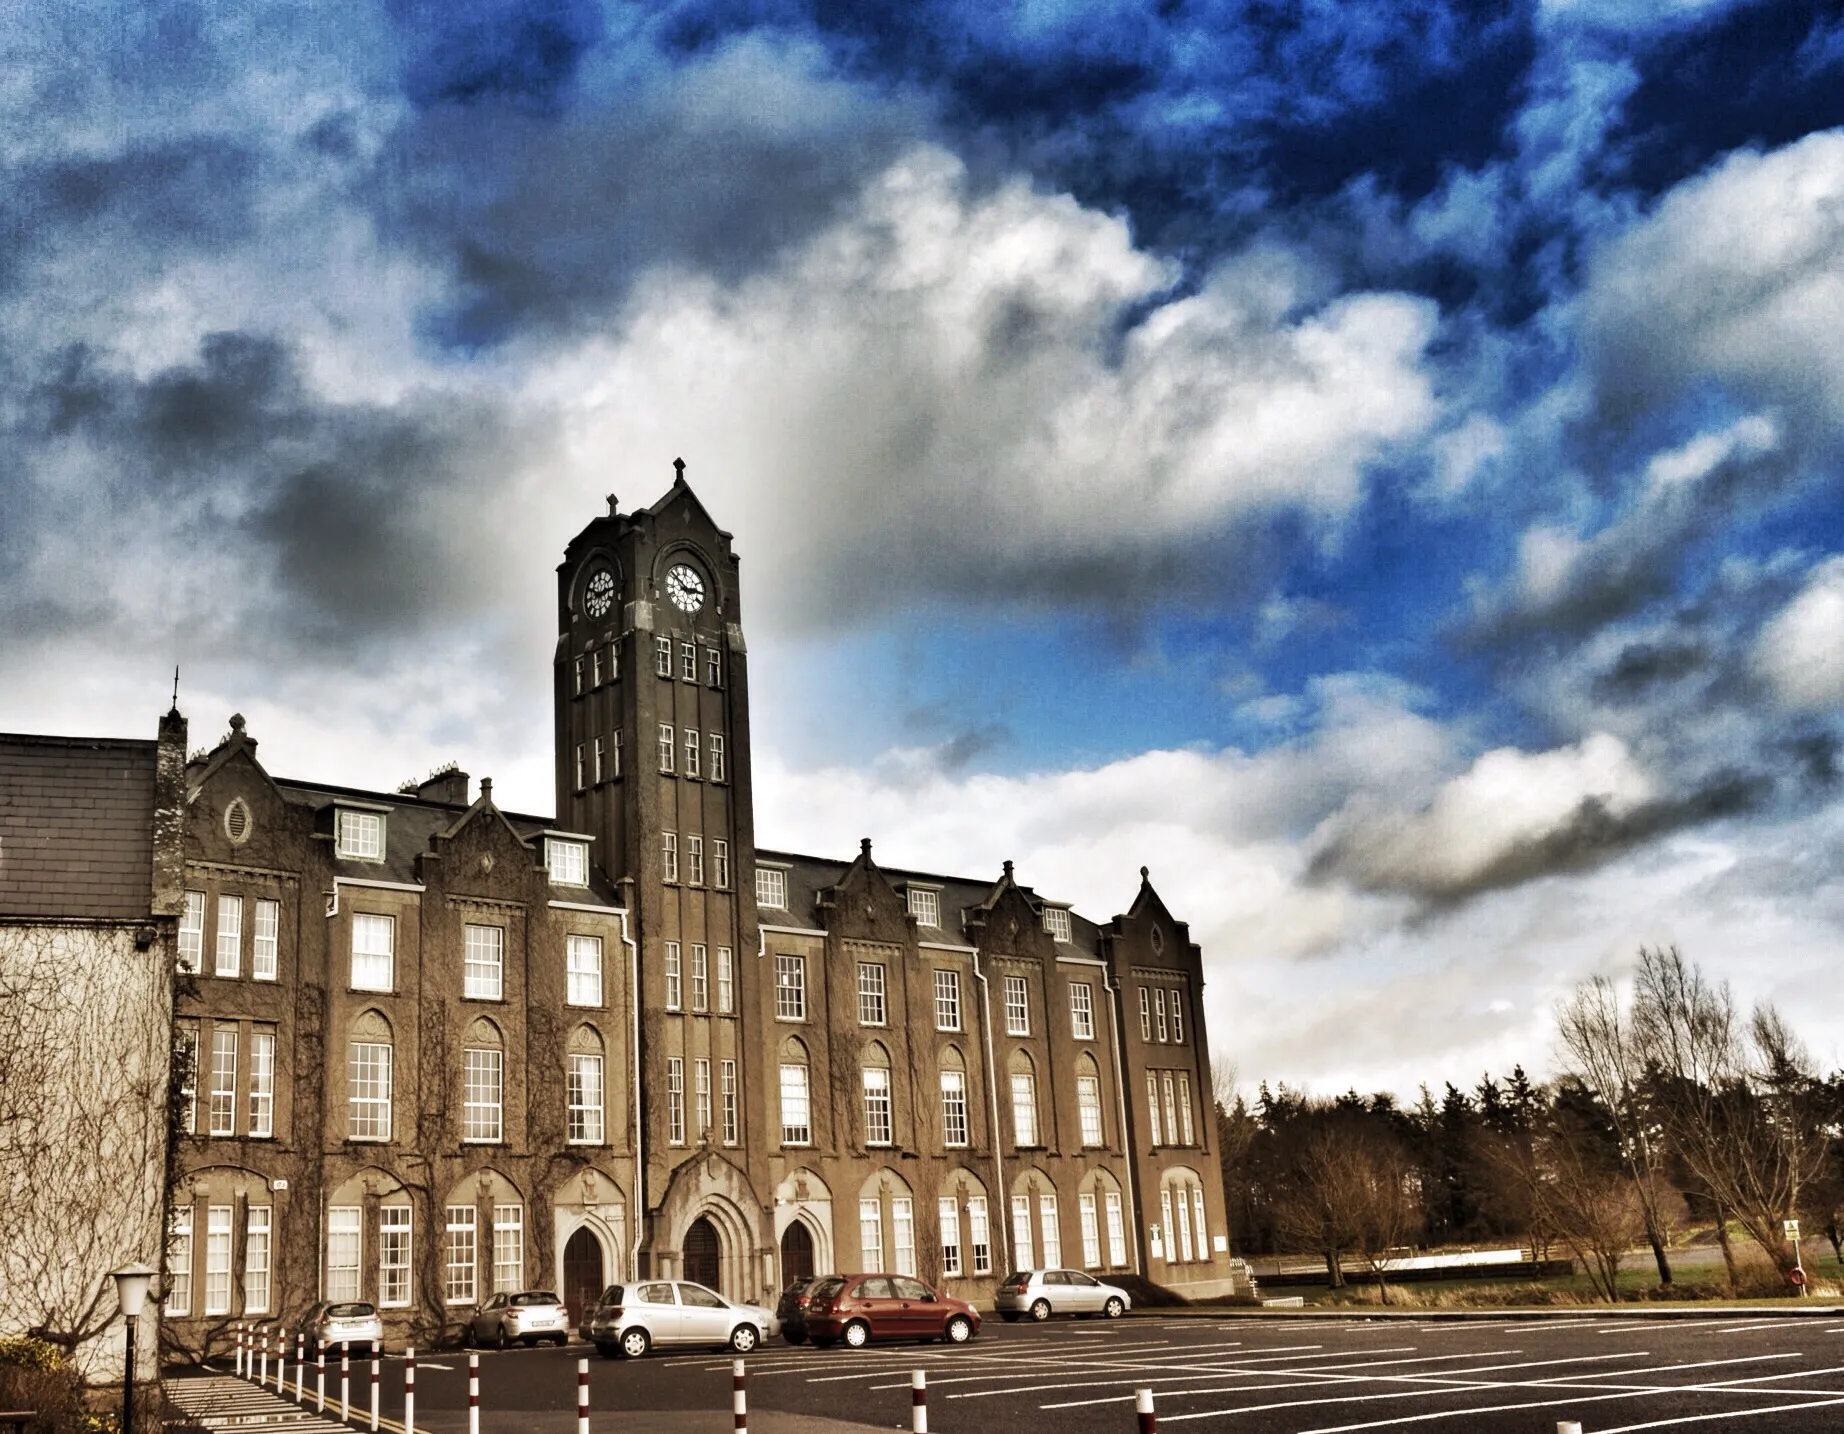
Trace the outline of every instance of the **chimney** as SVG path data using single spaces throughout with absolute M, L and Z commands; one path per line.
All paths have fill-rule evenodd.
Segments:
M 465 807 L 469 802 L 470 778 L 468 773 L 454 766 L 440 770 L 417 785 L 415 795 L 420 799 Z

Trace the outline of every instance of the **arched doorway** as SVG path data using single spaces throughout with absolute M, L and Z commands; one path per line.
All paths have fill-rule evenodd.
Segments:
M 796 1219 L 786 1228 L 781 1241 L 781 1273 L 784 1284 L 800 1279 L 810 1278 L 815 1274 L 814 1245 L 811 1233 L 803 1221 Z
M 719 1243 L 716 1231 L 707 1219 L 700 1217 L 687 1230 L 684 1240 L 682 1256 L 684 1278 L 715 1290 L 719 1290 Z
M 563 1260 L 563 1294 L 572 1327 L 579 1326 L 586 1308 L 593 1306 L 604 1286 L 604 1264 L 601 1243 L 588 1227 L 580 1227 L 566 1243 Z

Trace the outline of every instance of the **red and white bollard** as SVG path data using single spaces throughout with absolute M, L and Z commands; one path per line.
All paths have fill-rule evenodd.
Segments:
M 577 1363 L 577 1434 L 589 1434 L 589 1383 L 588 1362 L 587 1358 L 580 1358 Z
M 275 1393 L 285 1398 L 287 1394 L 288 1377 L 287 1373 L 288 1359 L 288 1344 L 286 1331 L 277 1329 L 277 1356 Z
M 405 1398 L 403 1424 L 405 1434 L 415 1434 L 414 1424 L 416 1360 L 414 1348 L 406 1348 L 405 1357 Z
M 469 1354 L 468 1407 L 468 1434 L 479 1434 L 479 1354 Z
M 256 1382 L 259 1387 L 267 1383 L 269 1371 L 269 1331 L 266 1326 L 261 1333 L 261 1359 L 259 1376 Z
M 305 1367 L 305 1356 L 304 1335 L 298 1331 L 295 1338 L 295 1398 L 297 1403 L 305 1405 L 305 1387 L 304 1383 Z
M 733 1360 L 733 1376 L 732 1380 L 733 1394 L 734 1429 L 737 1434 L 746 1434 L 748 1425 L 747 1412 L 746 1379 L 746 1368 L 744 1359 Z
M 349 1346 L 342 1345 L 340 1365 L 340 1402 L 342 1422 L 350 1422 L 349 1385 Z
M 1135 1391 L 1139 1434 L 1156 1434 L 1157 1424 L 1154 1408 L 1153 1392 L 1151 1388 L 1144 1388 Z
M 326 1405 L 325 1388 L 325 1348 L 323 1344 L 316 1347 L 316 1413 L 324 1413 Z
M 917 1369 L 912 1372 L 911 1386 L 912 1390 L 912 1434 L 927 1434 L 928 1425 L 927 1416 L 926 1372 L 922 1369 Z
M 377 1349 L 374 1345 L 370 1368 L 370 1409 L 369 1426 L 370 1434 L 377 1434 L 379 1426 L 380 1380 L 380 1361 Z
M 243 1322 L 237 1322 L 233 1330 L 234 1372 L 239 1378 L 243 1375 Z
M 1559 1421 L 1557 1425 L 1557 1434 L 1582 1434 L 1582 1426 L 1579 1422 L 1571 1421 Z

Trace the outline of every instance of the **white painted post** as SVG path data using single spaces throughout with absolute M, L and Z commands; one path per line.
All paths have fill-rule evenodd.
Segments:
M 242 1377 L 244 1373 L 243 1362 L 243 1325 L 240 1320 L 234 1327 L 234 1372 L 238 1377 Z
M 414 1423 L 415 1388 L 415 1350 L 407 1347 L 405 1357 L 405 1406 L 403 1424 L 405 1434 L 415 1434 Z
M 305 1405 L 305 1388 L 304 1384 L 305 1362 L 304 1335 L 297 1331 L 295 1349 L 295 1399 L 297 1403 Z
M 316 1413 L 324 1413 L 326 1405 L 325 1388 L 325 1348 L 323 1343 L 316 1347 Z
M 469 1354 L 468 1424 L 468 1434 L 479 1434 L 479 1354 Z
M 912 1373 L 912 1434 L 927 1434 L 928 1429 L 926 1385 L 926 1370 L 916 1368 Z
M 1559 1421 L 1556 1427 L 1557 1434 L 1583 1434 L 1582 1424 L 1575 1421 Z
M 340 1368 L 340 1398 L 342 1422 L 350 1422 L 349 1385 L 349 1345 L 342 1345 Z
M 377 1434 L 379 1427 L 380 1375 L 380 1361 L 377 1349 L 374 1345 L 370 1370 L 370 1413 L 369 1426 L 370 1434 Z
M 733 1413 L 735 1434 L 747 1434 L 748 1422 L 747 1416 L 746 1371 L 745 1361 L 737 1358 L 733 1363 Z
M 257 1381 L 258 1388 L 267 1383 L 269 1371 L 269 1329 L 265 1326 L 261 1335 L 261 1351 L 259 1373 Z
M 577 1434 L 589 1434 L 589 1385 L 588 1362 L 587 1358 L 579 1358 L 577 1365 L 578 1396 L 577 1403 Z
M 1137 1417 L 1139 1434 L 1156 1434 L 1157 1426 L 1154 1405 L 1153 1392 L 1151 1388 L 1142 1388 L 1135 1391 Z

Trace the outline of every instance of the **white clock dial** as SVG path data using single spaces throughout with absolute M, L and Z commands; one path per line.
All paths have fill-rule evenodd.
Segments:
M 688 566 L 681 564 L 670 569 L 666 576 L 666 590 L 669 598 L 675 606 L 687 613 L 696 613 L 703 604 L 705 594 L 704 583 L 698 573 Z
M 613 603 L 615 584 L 612 574 L 605 568 L 600 568 L 591 575 L 586 585 L 584 604 L 586 612 L 591 618 L 599 620 L 607 615 Z

